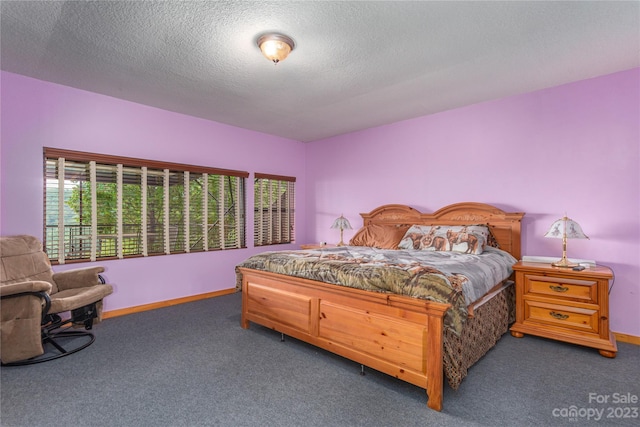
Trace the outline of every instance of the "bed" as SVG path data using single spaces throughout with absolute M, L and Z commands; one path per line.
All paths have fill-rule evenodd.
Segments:
M 521 221 L 523 213 L 509 213 L 488 204 L 467 202 L 450 205 L 429 214 L 404 205 L 390 204 L 362 214 L 363 226 L 347 247 L 297 251 L 281 251 L 259 254 L 236 266 L 238 285 L 242 291 L 241 327 L 246 329 L 253 322 L 306 342 L 425 389 L 428 397 L 427 406 L 439 412 L 442 408 L 443 385 L 445 376 L 453 389 L 457 388 L 471 366 L 490 349 L 507 330 L 514 317 L 514 290 L 509 277 L 482 286 L 488 290 L 478 297 L 462 293 L 464 286 L 454 280 L 458 275 L 439 269 L 416 267 L 412 260 L 410 268 L 389 267 L 409 277 L 407 271 L 428 270 L 420 279 L 436 283 L 434 294 L 413 294 L 414 285 L 397 286 L 396 279 L 388 279 L 385 272 L 376 269 L 378 281 L 373 288 L 343 286 L 346 279 L 321 265 L 313 269 L 314 275 L 304 277 L 282 273 L 278 267 L 289 254 L 307 262 L 309 258 L 333 259 L 332 263 L 357 273 L 357 263 L 369 269 L 371 257 L 376 259 L 388 252 L 400 251 L 402 255 L 413 255 L 417 247 L 436 251 L 438 246 L 464 248 L 458 252 L 466 252 L 476 248 L 487 254 L 495 253 L 514 262 L 521 257 Z M 403 236 L 400 249 L 393 249 L 394 243 L 384 242 L 362 261 L 343 261 L 345 253 L 365 253 L 356 245 L 369 230 L 398 228 L 395 234 Z M 465 237 L 468 226 L 485 226 L 489 232 L 480 243 L 442 235 L 436 238 L 432 235 L 434 229 L 462 227 Z M 409 234 L 415 227 L 431 231 L 410 243 Z M 403 289 L 377 289 L 385 283 Z M 449 283 L 449 291 L 445 292 L 442 287 L 443 276 Z M 264 261 L 267 254 L 275 254 L 276 261 Z M 469 254 L 466 258 L 475 259 L 485 256 Z

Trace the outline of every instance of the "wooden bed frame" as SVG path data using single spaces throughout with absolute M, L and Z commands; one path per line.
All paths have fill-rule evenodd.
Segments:
M 246 329 L 253 322 L 273 329 L 425 389 L 428 396 L 427 406 L 438 411 L 442 410 L 443 379 L 443 317 L 450 305 L 403 296 L 366 291 L 251 269 L 239 268 L 242 279 L 242 305 L 241 326 Z M 361 214 L 365 224 L 456 225 L 488 224 L 500 247 L 519 259 L 521 254 L 521 220 L 524 213 L 508 213 L 487 204 L 467 202 L 450 205 L 428 215 L 405 205 L 390 204 L 382 206 L 368 213 Z

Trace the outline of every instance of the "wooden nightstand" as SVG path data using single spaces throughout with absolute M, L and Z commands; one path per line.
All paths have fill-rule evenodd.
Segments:
M 316 249 L 332 247 L 336 247 L 336 245 L 334 244 L 328 244 L 322 245 L 318 243 L 315 243 L 311 244 L 302 244 L 300 245 L 301 249 Z
M 513 336 L 520 338 L 527 334 L 539 336 L 596 348 L 603 357 L 616 357 L 617 347 L 613 334 L 609 329 L 609 281 L 614 275 L 608 267 L 597 266 L 580 271 L 575 271 L 570 268 L 561 268 L 542 263 L 519 262 L 514 265 L 516 288 L 516 321 L 510 330 Z

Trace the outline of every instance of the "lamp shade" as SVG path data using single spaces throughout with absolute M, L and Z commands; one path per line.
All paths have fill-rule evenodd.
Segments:
M 347 229 L 352 229 L 352 228 L 348 220 L 342 215 L 336 219 L 333 223 L 331 227 L 333 229 L 342 229 L 340 230 Z
M 565 238 L 572 239 L 589 239 L 583 231 L 581 227 L 578 223 L 571 219 L 566 216 L 555 221 L 547 232 L 544 237 L 551 238 Z

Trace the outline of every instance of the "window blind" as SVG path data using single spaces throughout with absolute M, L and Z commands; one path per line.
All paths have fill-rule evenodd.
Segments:
M 261 246 L 294 242 L 294 218 L 295 184 L 296 178 L 292 177 L 259 173 L 255 173 L 254 180 L 254 246 Z
M 52 261 L 59 263 L 96 260 L 238 248 L 245 247 L 245 183 L 248 172 L 171 163 L 56 149 L 44 148 L 44 246 Z

